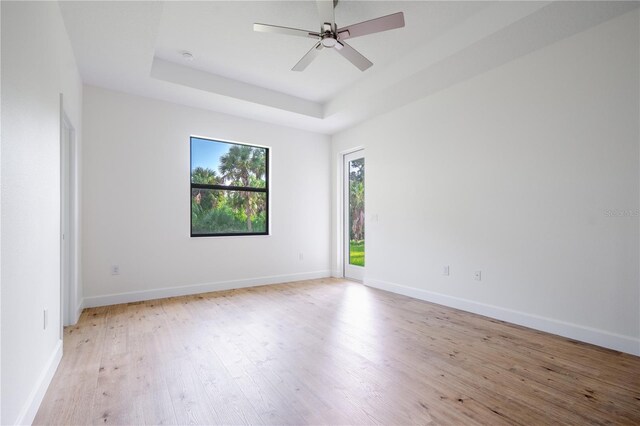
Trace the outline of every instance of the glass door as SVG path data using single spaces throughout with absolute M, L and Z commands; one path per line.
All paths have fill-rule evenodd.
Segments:
M 344 166 L 344 241 L 344 277 L 352 279 L 362 281 L 364 276 L 365 258 L 365 166 L 364 149 L 344 155 Z

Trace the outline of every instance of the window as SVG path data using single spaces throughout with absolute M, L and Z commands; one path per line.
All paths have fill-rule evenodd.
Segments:
M 268 235 L 268 223 L 269 187 L 268 181 L 269 148 L 191 137 L 191 236 Z

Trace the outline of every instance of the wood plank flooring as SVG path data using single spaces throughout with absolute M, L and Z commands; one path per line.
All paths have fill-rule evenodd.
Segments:
M 64 356 L 37 415 L 34 424 L 394 424 L 492 425 L 515 424 L 640 424 L 640 358 L 378 290 L 345 280 L 323 279 L 86 309 L 77 325 L 64 329 Z

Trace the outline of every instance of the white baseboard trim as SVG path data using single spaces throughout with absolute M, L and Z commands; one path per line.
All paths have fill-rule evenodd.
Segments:
M 332 277 L 335 278 L 343 278 L 344 276 L 343 272 L 339 270 L 333 270 L 331 274 Z
M 58 340 L 54 349 L 39 377 L 23 408 L 20 412 L 14 424 L 19 425 L 31 425 L 33 422 L 42 401 L 60 362 L 63 354 L 63 349 L 62 340 Z
M 258 286 L 288 282 L 315 279 L 331 277 L 331 270 L 323 270 L 312 272 L 273 276 L 217 282 L 206 283 L 175 287 L 163 288 L 132 292 L 88 297 L 84 297 L 84 307 L 87 308 L 142 301 L 210 292 Z
M 509 309 L 416 288 L 378 280 L 365 278 L 364 284 L 371 287 L 454 308 L 542 331 L 607 348 L 635 355 L 640 356 L 640 339 L 628 336 L 621 335 L 601 330 Z

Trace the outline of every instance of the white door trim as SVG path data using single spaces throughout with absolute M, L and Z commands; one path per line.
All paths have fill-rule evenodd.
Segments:
M 74 126 L 63 108 L 63 98 L 61 94 L 60 101 L 61 114 L 60 135 L 60 335 L 62 339 L 64 326 L 76 323 L 78 314 L 78 274 L 77 251 L 78 224 L 77 209 L 77 157 L 76 134 Z

